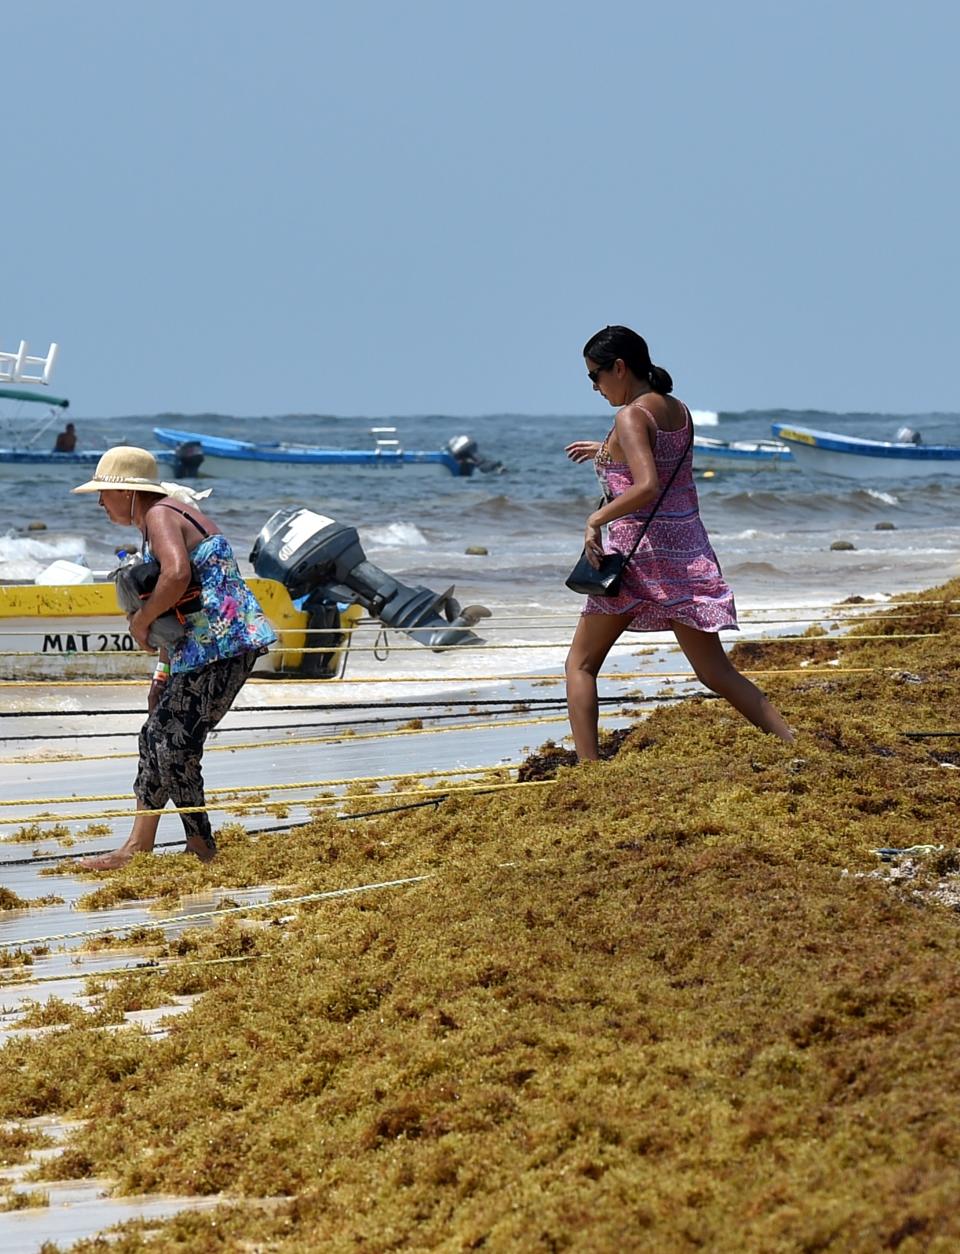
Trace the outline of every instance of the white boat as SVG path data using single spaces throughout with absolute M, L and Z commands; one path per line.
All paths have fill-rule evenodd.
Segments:
M 476 469 L 485 472 L 503 470 L 502 464 L 490 462 L 478 456 L 475 442 L 468 436 L 458 436 L 448 442 L 445 448 L 437 450 L 409 450 L 401 447 L 394 427 L 374 427 L 370 432 L 376 439 L 372 447 L 361 449 L 336 448 L 281 442 L 255 442 L 155 426 L 152 433 L 159 443 L 171 448 L 195 445 L 202 451 L 204 473 L 247 478 L 264 464 L 280 464 L 314 469 L 322 466 L 341 467 L 395 468 L 416 465 L 440 465 L 457 477 L 471 476 Z
M 865 480 L 902 481 L 906 479 L 937 478 L 960 475 L 960 446 L 944 445 L 927 445 L 917 440 L 884 441 L 848 436 L 832 432 L 784 423 L 776 423 L 772 425 L 773 435 L 789 447 L 801 469 Z
M 21 474 L 23 466 L 30 466 L 32 475 L 38 470 L 56 475 L 76 476 L 79 471 L 91 471 L 107 448 L 81 448 L 59 453 L 52 448 L 55 432 L 69 406 L 67 398 L 52 396 L 42 390 L 47 386 L 58 354 L 58 345 L 52 342 L 44 356 L 29 355 L 26 341 L 21 341 L 16 353 L 0 352 L 0 477 Z M 159 463 L 171 466 L 171 477 L 189 477 L 196 474 L 203 459 L 200 448 L 178 447 L 155 450 L 154 455 Z M 33 366 L 39 369 L 39 373 L 30 373 Z
M 796 469 L 796 463 L 788 446 L 781 441 L 761 439 L 753 440 L 726 441 L 694 434 L 693 466 L 695 471 L 737 471 L 790 470 Z

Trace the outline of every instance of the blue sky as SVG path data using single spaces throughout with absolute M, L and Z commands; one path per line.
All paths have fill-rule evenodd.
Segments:
M 934 0 L 726 0 L 577 4 L 556 0 L 326 0 L 163 0 L 33 0 L 3 7 L 0 340 L 62 344 L 55 382 L 79 416 L 212 411 L 245 415 L 307 412 L 372 415 L 591 412 L 596 406 L 578 353 L 589 334 L 611 321 L 640 329 L 690 405 L 713 409 L 785 407 L 904 412 L 957 411 L 958 156 L 960 5 Z

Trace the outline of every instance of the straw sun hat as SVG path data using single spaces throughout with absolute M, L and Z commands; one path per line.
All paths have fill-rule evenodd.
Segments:
M 72 493 L 89 493 L 105 491 L 138 491 L 174 497 L 186 503 L 198 501 L 210 495 L 211 488 L 199 493 L 188 487 L 172 482 L 159 481 L 156 458 L 147 450 L 132 446 L 116 446 L 106 451 L 98 462 L 92 479 L 72 489 Z
M 75 493 L 83 493 L 118 490 L 129 490 L 165 494 L 165 490 L 159 481 L 157 464 L 153 455 L 147 450 L 130 446 L 117 446 L 106 451 L 98 462 L 93 478 L 87 482 L 71 490 Z

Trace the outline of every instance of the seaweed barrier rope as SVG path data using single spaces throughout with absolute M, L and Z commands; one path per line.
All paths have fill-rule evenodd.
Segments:
M 884 611 L 921 607 L 940 609 L 952 604 L 960 603 L 960 599 L 918 601 L 897 601 L 882 603 L 868 603 L 863 606 L 764 607 L 741 612 L 739 618 L 742 623 L 761 625 L 784 625 L 792 623 L 811 623 L 827 618 L 844 623 L 899 620 L 916 617 L 910 614 L 888 613 Z M 577 621 L 576 610 L 568 613 L 525 615 L 498 615 L 471 624 L 485 632 L 513 629 L 519 625 L 528 630 L 547 630 L 555 627 L 574 628 Z M 276 635 L 322 636 L 349 637 L 364 629 L 398 631 L 398 628 L 387 628 L 380 620 L 367 618 L 350 625 L 327 627 L 275 627 Z M 34 628 L 0 628 L 0 638 L 6 636 L 21 637 L 32 632 L 38 634 L 46 629 L 42 626 Z M 946 618 L 960 617 L 960 613 L 947 610 Z M 760 617 L 768 614 L 789 614 L 789 617 Z M 122 617 L 118 613 L 104 617 Z
M 438 795 L 446 799 L 483 792 L 490 793 L 508 790 L 552 786 L 556 780 L 516 781 L 504 783 L 489 782 L 445 788 L 421 788 L 383 793 L 373 793 L 354 796 L 344 794 L 304 799 L 289 799 L 276 801 L 224 802 L 200 806 L 113 810 L 77 814 L 41 815 L 31 820 L 22 818 L 0 818 L 1 826 L 25 825 L 43 818 L 56 824 L 70 821 L 89 822 L 101 819 L 200 813 L 268 813 L 300 806 L 323 811 L 333 807 L 379 797 L 384 800 L 414 797 L 422 800 Z M 55 805 L 84 804 L 82 799 L 58 799 Z M 3 805 L 19 805 L 32 803 L 4 801 Z M 346 818 L 355 817 L 347 813 Z M 121 799 L 127 800 L 127 793 Z
M 35 985 L 62 982 L 116 978 L 129 975 L 154 974 L 165 974 L 182 968 L 235 965 L 263 959 L 263 954 L 249 954 L 208 959 L 189 959 L 177 958 L 167 962 L 147 960 L 134 963 L 129 966 L 97 971 L 80 971 L 55 975 L 30 976 L 28 967 L 7 968 L 0 972 L 0 988 L 6 990 L 19 988 L 26 989 Z M 112 1030 L 118 1026 L 114 1024 L 99 1024 L 90 1027 Z M 10 978 L 7 972 L 14 974 L 17 978 Z M 172 1009 L 166 1006 L 157 1009 Z M 19 1006 L 15 1012 L 20 1013 Z
M 557 704 L 562 698 L 552 697 L 509 696 L 500 698 L 471 698 L 431 701 L 422 699 L 396 700 L 386 702 L 300 703 L 263 706 L 232 706 L 228 715 L 321 711 L 328 713 L 339 710 L 399 710 L 485 706 L 510 704 L 517 705 Z M 17 711 L 0 711 L 0 718 L 58 718 L 83 716 L 144 715 L 145 707 L 139 706 L 134 708 L 120 709 Z M 254 728 L 225 728 L 219 724 L 211 734 L 224 731 L 255 730 Z M 600 697 L 600 702 L 613 702 L 623 699 L 619 697 Z M 656 700 L 656 697 L 647 697 L 643 700 Z
M 421 875 L 345 888 L 324 891 L 308 894 L 192 913 L 169 916 L 156 920 L 156 927 L 160 928 L 182 924 L 188 925 L 198 920 L 230 915 L 248 911 L 257 911 L 348 897 L 371 891 L 379 891 L 412 885 L 434 878 L 435 872 Z M 132 925 L 128 922 L 121 924 L 17 940 L 17 948 L 21 950 L 29 946 L 43 945 L 53 942 L 122 933 L 142 924 Z
M 261 902 L 255 902 L 191 913 L 167 916 L 156 920 L 151 926 L 157 930 L 182 924 L 188 925 L 196 920 L 222 917 L 249 911 L 257 911 L 351 897 L 365 892 L 386 890 L 419 884 L 438 877 L 443 872 L 435 871 L 416 875 L 344 888 L 327 890 L 285 898 L 276 898 Z M 144 927 L 143 923 L 126 923 L 17 940 L 17 952 L 22 952 L 28 946 L 42 946 L 53 942 L 117 934 Z M 498 870 L 527 865 L 510 861 L 497 864 Z M 546 858 L 537 858 L 538 864 L 554 860 Z M 624 852 L 618 849 L 605 851 L 615 855 Z M 590 856 L 596 856 L 596 851 L 590 850 Z M 4 968 L 18 971 L 23 968 Z M 237 891 L 226 888 L 224 892 Z M 97 973 L 90 973 L 92 979 Z
M 396 683 L 477 685 L 482 683 L 533 681 L 560 682 L 561 677 L 542 673 L 493 675 L 412 675 L 356 676 L 350 679 L 328 678 L 302 678 L 295 675 L 273 675 L 255 672 L 246 682 L 246 686 L 293 684 L 302 687 L 322 686 L 327 687 L 338 683 L 351 685 Z M 84 679 L 0 680 L 0 690 L 19 688 L 49 688 L 53 682 L 57 688 L 142 687 L 147 676 L 131 679 Z M 860 674 L 885 672 L 899 673 L 899 667 L 876 667 L 842 668 L 823 664 L 817 667 L 746 669 L 740 673 L 750 676 L 776 676 L 822 674 Z M 668 671 L 664 672 L 613 672 L 600 678 L 658 680 L 666 678 L 696 679 L 693 671 Z M 803 638 L 806 643 L 844 643 L 849 637 L 824 637 Z M 926 635 L 937 635 L 942 633 L 922 633 Z M 65 717 L 71 712 L 60 712 Z
M 274 731 L 308 728 L 348 728 L 397 722 L 402 715 L 349 720 L 339 720 L 317 723 L 307 722 L 258 724 L 228 729 L 219 725 L 211 731 L 210 736 L 258 731 Z M 15 735 L 0 735 L 0 743 L 41 740 L 46 741 L 103 738 L 121 739 L 138 735 L 137 728 L 124 731 L 43 733 Z M 566 697 L 559 696 L 550 698 L 505 698 L 483 703 L 490 705 L 501 705 L 509 707 L 501 710 L 474 710 L 473 713 L 494 719 L 503 714 L 519 712 L 518 707 L 534 705 L 540 710 L 566 706 Z M 675 702 L 684 698 L 656 695 L 647 697 L 639 695 L 634 698 L 615 696 L 598 697 L 598 704 L 614 704 L 629 700 L 638 702 Z M 463 717 L 461 712 L 431 714 L 426 712 L 415 717 L 439 721 Z M 127 711 L 101 711 L 100 713 L 128 713 L 143 716 L 144 709 Z M 464 701 L 449 704 L 472 706 L 481 702 Z M 62 715 L 61 711 L 44 711 L 44 715 Z M 718 699 L 717 694 L 705 693 L 704 698 Z M 258 712 L 260 707 L 251 707 L 243 712 Z M 307 709 L 322 708 L 329 712 L 331 706 L 319 707 L 302 707 Z M 22 714 L 26 719 L 35 715 Z M 269 711 L 281 707 L 266 707 Z
M 448 768 L 426 771 L 413 771 L 365 776 L 335 777 L 330 779 L 255 785 L 220 786 L 206 789 L 207 793 L 224 796 L 230 798 L 243 793 L 256 794 L 265 792 L 298 791 L 303 789 L 326 788 L 356 784 L 386 783 L 414 778 L 429 779 L 453 777 L 484 773 L 501 773 L 515 768 L 509 764 L 481 765 L 467 767 Z M 96 794 L 73 796 L 66 798 L 24 798 L 13 800 L 0 800 L 0 807 L 23 805 L 74 804 L 93 802 L 127 800 L 129 793 L 117 794 Z
M 824 641 L 879 641 L 912 640 L 943 635 L 942 630 L 914 633 L 885 633 L 854 635 L 792 636 L 740 638 L 735 642 L 762 645 Z M 350 643 L 343 645 L 269 648 L 267 652 L 272 655 L 300 654 L 347 655 L 368 651 L 384 658 L 388 652 L 405 652 L 422 653 L 425 646 L 421 644 L 358 645 Z M 500 643 L 471 643 L 467 642 L 427 646 L 434 655 L 468 650 L 471 654 L 496 651 L 515 651 L 569 647 L 570 640 L 552 641 Z M 154 658 L 156 654 L 143 650 L 51 653 L 40 650 L 0 651 L 0 658 L 56 658 L 71 662 L 79 658 L 94 660 L 114 660 L 118 657 L 129 658 Z M 637 641 L 620 638 L 610 648 L 636 647 Z M 677 651 L 680 647 L 677 643 L 646 646 L 663 651 Z M 353 679 L 345 682 L 358 682 Z
M 51 854 L 40 854 L 25 858 L 0 860 L 0 870 L 9 867 L 35 866 L 48 863 L 105 856 L 116 851 L 112 849 L 103 849 Z M 432 807 L 436 810 L 450 795 L 447 793 L 421 801 L 361 812 L 334 815 L 335 821 L 348 821 Z M 247 829 L 245 833 L 249 838 L 291 831 L 306 826 L 310 818 L 292 823 L 262 828 Z M 156 842 L 153 849 L 186 848 L 186 839 L 182 838 L 178 840 Z
M 450 733 L 525 727 L 565 722 L 568 718 L 566 712 L 523 719 L 498 719 L 494 722 L 460 723 L 445 726 L 413 727 L 365 732 L 335 733 L 325 736 L 289 737 L 277 740 L 263 740 L 206 746 L 205 753 L 233 753 L 246 750 L 297 748 L 309 745 L 338 744 L 346 740 L 352 743 Z M 55 763 L 80 762 L 97 762 L 138 758 L 139 752 L 118 751 L 99 754 L 64 753 L 49 761 Z M 37 765 L 37 760 L 25 753 L 0 759 L 0 765 L 25 764 Z M 631 717 L 633 712 L 623 710 L 602 712 L 599 718 Z M 416 775 L 415 770 L 407 775 Z

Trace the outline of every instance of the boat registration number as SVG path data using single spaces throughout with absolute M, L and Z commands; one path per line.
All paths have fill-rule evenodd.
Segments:
M 808 433 L 781 427 L 779 431 L 779 436 L 783 439 L 804 443 L 812 446 L 816 443 L 815 438 Z
M 88 632 L 71 632 L 44 634 L 42 653 L 135 652 L 138 647 L 132 636 L 125 632 L 104 633 Z

